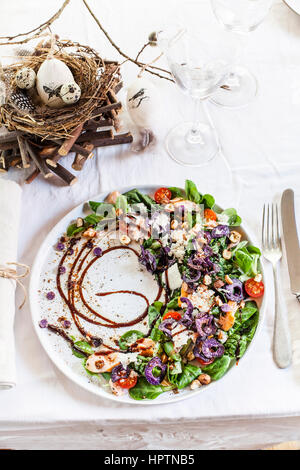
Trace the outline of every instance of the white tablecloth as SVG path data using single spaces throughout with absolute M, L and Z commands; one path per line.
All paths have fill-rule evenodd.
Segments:
M 30 185 L 23 185 L 23 200 L 19 247 L 19 261 L 31 265 L 44 236 L 70 209 L 100 192 L 124 186 L 149 183 L 181 186 L 186 178 L 194 180 L 202 192 L 211 192 L 222 206 L 236 207 L 251 231 L 259 238 L 263 203 L 278 199 L 283 189 L 289 187 L 294 188 L 300 215 L 299 165 L 300 75 L 300 19 L 282 1 L 275 1 L 270 15 L 257 31 L 250 35 L 243 59 L 259 79 L 259 94 L 254 103 L 235 112 L 208 105 L 220 138 L 223 154 L 206 167 L 192 169 L 179 166 L 169 158 L 164 148 L 164 139 L 168 130 L 175 124 L 192 116 L 192 103 L 171 84 L 158 78 L 154 81 L 161 91 L 161 119 L 156 125 L 158 142 L 154 148 L 142 154 L 133 154 L 128 146 L 99 149 L 96 158 L 87 162 L 77 184 L 67 188 L 58 181 L 50 183 L 39 177 Z M 79 388 L 58 372 L 46 355 L 34 333 L 28 305 L 16 315 L 16 337 L 18 384 L 14 390 L 0 393 L 0 433 L 1 447 L 34 446 L 34 438 L 28 443 L 25 438 L 25 430 L 40 439 L 40 429 L 55 429 L 80 423 L 83 430 L 88 426 L 97 430 L 123 423 L 119 433 L 127 429 L 132 442 L 125 445 L 135 447 L 133 423 L 148 424 L 173 422 L 173 431 L 184 429 L 184 424 L 207 422 L 209 418 L 220 424 L 220 418 L 231 421 L 225 432 L 234 436 L 242 432 L 232 419 L 240 418 L 245 432 L 243 446 L 260 443 L 246 431 L 253 418 L 259 419 L 262 427 L 266 417 L 300 415 L 300 355 L 296 353 L 300 343 L 300 306 L 290 293 L 286 265 L 282 265 L 282 288 L 292 329 L 294 356 L 294 365 L 288 370 L 278 370 L 272 359 L 272 338 L 274 311 L 271 276 L 269 284 L 269 301 L 263 328 L 251 351 L 241 362 L 237 370 L 223 379 L 211 390 L 177 404 L 148 407 L 122 406 L 95 396 Z M 215 23 L 207 0 L 177 2 L 173 0 L 129 1 L 116 0 L 112 2 L 89 0 L 90 4 L 111 35 L 123 50 L 134 56 L 161 19 L 178 15 L 186 21 L 199 22 L 199 28 L 208 28 Z M 52 29 L 63 37 L 68 37 L 93 46 L 108 57 L 117 57 L 79 0 L 73 0 Z M 52 14 L 62 1 L 56 0 L 48 3 L 37 0 L 21 1 L 1 0 L 0 35 L 16 33 L 34 27 Z M 137 74 L 136 66 L 125 64 L 123 71 L 125 83 L 130 83 Z M 218 439 L 209 434 L 207 444 L 201 436 L 203 447 L 223 447 Z M 284 435 L 283 421 L 278 421 L 283 437 L 298 438 L 297 431 Z M 13 171 L 7 176 L 18 181 L 23 179 L 22 172 Z M 269 436 L 260 437 L 267 442 L 281 439 L 280 433 L 274 438 L 269 430 Z M 120 435 L 116 431 L 114 447 L 118 449 Z M 177 443 L 177 448 L 191 445 L 187 440 L 183 446 L 182 441 Z M 152 435 L 148 440 L 144 447 L 151 446 Z M 99 434 L 94 438 L 101 449 Z M 70 167 L 73 157 L 69 156 L 66 162 Z M 152 446 L 164 448 L 163 441 Z M 200 438 L 193 447 L 200 446 Z

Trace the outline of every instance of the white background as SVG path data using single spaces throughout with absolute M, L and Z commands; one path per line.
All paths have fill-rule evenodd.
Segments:
M 300 438 L 299 422 L 295 416 L 300 415 L 300 307 L 290 292 L 285 263 L 282 268 L 282 292 L 292 329 L 294 357 L 294 365 L 287 371 L 278 370 L 273 363 L 271 350 L 274 312 L 271 277 L 269 301 L 264 327 L 251 352 L 241 362 L 237 371 L 220 381 L 213 390 L 178 404 L 148 407 L 123 406 L 99 398 L 82 390 L 60 374 L 43 351 L 33 330 L 28 304 L 16 317 L 16 335 L 18 384 L 15 390 L 0 393 L 0 446 L 20 448 L 67 447 L 82 448 L 197 448 L 260 447 L 269 443 Z M 155 79 L 161 101 L 159 117 L 155 117 L 156 147 L 142 154 L 134 154 L 128 146 L 100 149 L 94 159 L 87 162 L 75 187 L 65 187 L 57 179 L 50 184 L 40 177 L 28 186 L 24 185 L 19 251 L 19 260 L 30 265 L 42 240 L 55 223 L 73 207 L 100 192 L 124 186 L 149 183 L 181 186 L 186 178 L 194 179 L 201 191 L 214 194 L 219 205 L 236 207 L 259 243 L 262 203 L 278 200 L 283 189 L 294 188 L 300 208 L 299 174 L 300 128 L 300 18 L 282 2 L 277 0 L 265 22 L 249 36 L 242 60 L 255 74 L 259 81 L 259 96 L 250 106 L 236 112 L 208 105 L 219 135 L 223 151 L 209 166 L 193 169 L 181 167 L 171 160 L 164 149 L 164 139 L 170 127 L 193 115 L 192 102 L 165 80 Z M 103 0 L 89 0 L 90 5 L 120 48 L 133 57 L 147 40 L 148 33 L 177 16 L 184 22 L 199 27 L 199 36 L 213 35 L 217 48 L 221 41 L 224 54 L 229 52 L 223 41 L 224 34 L 212 15 L 208 1 L 138 0 L 108 2 Z M 94 47 L 105 57 L 119 57 L 101 33 L 80 0 L 73 0 L 52 29 L 63 38 L 69 38 Z M 0 14 L 1 35 L 15 34 L 33 28 L 48 18 L 59 8 L 61 1 L 42 2 L 38 0 L 2 0 Z M 139 71 L 134 65 L 124 64 L 123 75 L 126 86 L 133 81 Z M 11 171 L 9 177 L 21 182 L 25 175 Z M 2 57 L 13 53 L 6 48 L 1 48 Z M 69 168 L 73 159 L 72 155 L 64 161 Z M 150 50 L 145 60 L 155 55 L 156 51 Z M 233 45 L 228 32 L 228 48 Z

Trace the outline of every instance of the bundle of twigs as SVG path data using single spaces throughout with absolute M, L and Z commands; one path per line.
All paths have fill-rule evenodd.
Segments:
M 16 87 L 14 77 L 17 70 L 21 67 L 30 67 L 37 72 L 40 66 L 46 59 L 50 50 L 50 43 L 38 45 L 33 55 L 24 58 L 21 62 L 3 68 L 3 78 L 6 85 L 7 101 L 5 105 L 0 108 L 0 125 L 4 125 L 9 130 L 16 130 L 43 138 L 64 138 L 71 134 L 79 124 L 83 123 L 95 115 L 95 110 L 106 103 L 108 90 L 115 87 L 121 80 L 119 66 L 116 62 L 109 62 L 102 59 L 91 47 L 78 44 L 71 41 L 63 41 L 57 40 L 53 57 L 62 60 L 71 70 L 75 80 L 81 88 L 81 99 L 74 105 L 58 109 L 54 109 L 42 104 L 36 94 L 27 93 L 28 97 L 32 102 L 32 106 L 22 109 L 18 108 L 15 101 Z

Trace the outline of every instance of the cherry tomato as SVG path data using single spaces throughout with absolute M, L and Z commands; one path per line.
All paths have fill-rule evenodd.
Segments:
M 172 196 L 172 195 L 171 191 L 167 188 L 160 188 L 155 192 L 154 197 L 155 201 L 159 204 L 168 204 Z
M 215 212 L 211 209 L 205 209 L 204 212 L 204 216 L 207 221 L 210 220 L 212 220 L 216 221 L 217 220 L 217 216 Z
M 201 364 L 199 365 L 206 366 L 213 363 L 214 361 L 214 359 L 209 360 L 208 358 L 207 361 L 203 361 L 202 359 L 198 358 L 195 359 Z
M 262 296 L 264 292 L 264 284 L 261 280 L 260 282 L 254 281 L 256 280 L 252 278 L 252 279 L 247 280 L 244 285 L 247 293 L 250 297 L 257 298 Z
M 162 319 L 165 320 L 169 318 L 171 318 L 177 321 L 179 321 L 181 318 L 181 314 L 179 312 L 175 311 L 170 311 L 164 314 Z
M 136 385 L 137 381 L 137 376 L 130 376 L 126 378 L 122 378 L 120 379 L 115 383 L 117 384 L 121 387 L 125 389 L 130 389 L 134 387 Z

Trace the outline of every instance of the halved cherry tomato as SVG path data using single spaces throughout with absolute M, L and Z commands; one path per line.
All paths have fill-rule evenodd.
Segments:
M 196 360 L 201 364 L 199 365 L 205 366 L 213 363 L 214 361 L 214 359 L 209 360 L 205 361 L 204 361 L 201 359 L 197 357 Z
M 167 188 L 162 188 L 164 187 L 160 188 L 155 192 L 154 197 L 155 201 L 159 204 L 167 204 L 169 203 L 172 196 L 172 195 L 171 191 Z
M 181 318 L 181 314 L 179 312 L 175 311 L 170 311 L 166 313 L 163 316 L 162 320 L 167 320 L 165 319 L 171 318 L 177 321 L 179 321 Z
M 205 209 L 204 212 L 204 216 L 207 221 L 210 220 L 212 220 L 216 221 L 217 220 L 217 216 L 215 212 L 211 209 Z
M 253 278 L 248 280 L 247 280 L 244 285 L 247 293 L 250 297 L 257 298 L 262 296 L 264 292 L 264 284 L 262 281 L 258 282 Z
M 119 379 L 116 383 L 117 384 L 121 387 L 125 389 L 130 389 L 134 387 L 136 385 L 137 381 L 137 376 L 130 376 L 127 378 L 123 378 Z

